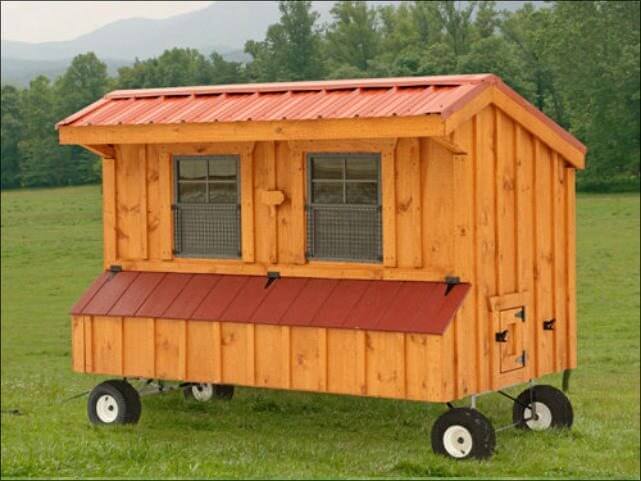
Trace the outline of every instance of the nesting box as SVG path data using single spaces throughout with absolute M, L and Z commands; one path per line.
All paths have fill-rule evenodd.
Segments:
M 494 75 L 472 75 L 238 85 L 115 91 L 58 124 L 60 143 L 81 145 L 103 157 L 104 270 L 72 309 L 73 369 L 78 372 L 213 385 L 235 385 L 445 402 L 494 390 L 576 367 L 575 212 L 575 171 L 584 167 L 585 147 Z

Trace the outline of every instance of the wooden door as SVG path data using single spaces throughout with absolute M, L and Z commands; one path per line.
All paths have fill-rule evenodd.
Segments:
M 525 340 L 524 338 L 527 332 L 526 327 L 526 314 L 525 309 L 522 305 L 521 307 L 507 309 L 499 311 L 499 329 L 496 335 L 496 339 L 500 352 L 500 372 L 504 373 L 524 368 L 526 361 Z

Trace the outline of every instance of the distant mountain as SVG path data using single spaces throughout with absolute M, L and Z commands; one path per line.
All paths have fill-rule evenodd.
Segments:
M 278 3 L 270 1 L 242 1 L 234 2 L 218 1 L 203 9 L 162 19 L 129 18 L 110 23 L 92 32 L 68 41 L 32 43 L 2 40 L 2 56 L 26 60 L 59 60 L 71 58 L 80 53 L 93 50 L 99 58 L 114 58 L 123 59 L 146 58 L 158 55 L 166 49 L 177 47 L 189 47 L 198 49 L 207 54 L 214 49 L 222 53 L 234 50 L 242 50 L 247 39 L 263 39 L 269 25 L 279 20 Z M 332 2 L 317 2 L 316 9 L 328 15 Z
M 173 47 L 186 47 L 195 48 L 208 55 L 211 51 L 216 50 L 229 60 L 246 61 L 250 58 L 243 51 L 245 42 L 250 39 L 260 40 L 264 38 L 268 26 L 278 21 L 280 14 L 277 1 L 217 1 L 202 9 L 162 19 L 131 18 L 110 23 L 92 32 L 67 41 L 32 43 L 7 40 L 1 40 L 2 73 L 1 82 L 25 85 L 37 75 L 44 74 L 53 78 L 63 72 L 73 57 L 81 53 L 92 51 L 102 60 L 106 62 L 112 75 L 121 66 L 133 63 L 135 58 L 143 59 L 156 56 Z M 330 1 L 313 1 L 314 8 L 320 15 L 321 24 L 331 21 L 330 11 L 334 3 Z M 526 1 L 504 1 L 497 4 L 499 9 L 516 10 Z M 381 5 L 398 3 L 392 0 L 369 0 L 373 4 Z

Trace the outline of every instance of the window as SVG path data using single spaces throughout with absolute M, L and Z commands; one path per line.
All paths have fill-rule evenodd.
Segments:
M 195 156 L 175 158 L 175 190 L 176 202 L 173 207 L 174 211 L 174 254 L 186 257 L 210 257 L 221 258 L 240 257 L 240 220 L 238 156 Z
M 376 154 L 310 154 L 308 158 L 309 196 L 309 203 L 307 207 L 307 245 L 309 258 L 338 260 L 379 262 L 382 258 L 381 236 L 380 156 Z

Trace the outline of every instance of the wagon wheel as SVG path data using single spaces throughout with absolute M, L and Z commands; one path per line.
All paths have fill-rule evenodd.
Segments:
M 537 385 L 523 391 L 517 398 L 513 407 L 513 422 L 517 427 L 534 431 L 542 431 L 551 428 L 568 428 L 572 426 L 573 422 L 573 411 L 571 403 L 565 394 L 552 386 L 546 385 Z
M 98 425 L 121 424 L 133 424 L 138 422 L 141 414 L 141 405 L 139 393 L 132 385 L 125 381 L 121 380 L 110 380 L 97 385 L 91 392 L 89 396 L 87 408 L 88 417 L 91 423 Z
M 234 392 L 234 386 L 232 385 L 202 383 L 190 385 L 184 388 L 183 392 L 185 399 L 189 400 L 193 399 L 202 402 L 212 401 L 213 399 L 228 400 L 232 399 Z
M 474 409 L 466 408 L 453 408 L 439 417 L 432 428 L 431 436 L 432 448 L 435 453 L 445 455 L 457 459 L 467 459 L 471 458 L 482 459 L 491 457 L 495 447 L 495 431 L 490 421 L 483 415 Z

